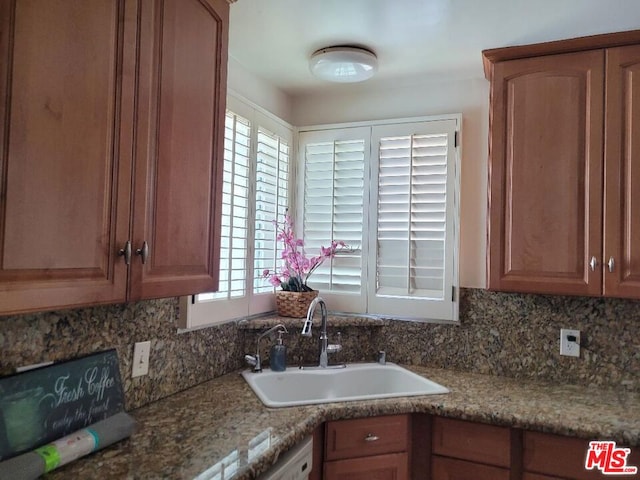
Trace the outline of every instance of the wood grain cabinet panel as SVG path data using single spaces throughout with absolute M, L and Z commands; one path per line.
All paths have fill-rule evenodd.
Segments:
M 110 1 L 88 2 L 83 0 L 53 1 L 7 1 L 0 3 L 0 115 L 4 122 L 0 134 L 0 314 L 82 304 L 124 301 L 126 297 L 127 267 L 117 259 L 117 245 L 124 244 L 129 235 L 130 177 L 132 139 L 128 132 L 132 129 L 135 50 L 135 2 Z
M 501 468 L 454 459 L 437 456 L 434 456 L 432 460 L 432 473 L 431 480 L 510 480 L 509 470 Z
M 408 480 L 408 459 L 406 453 L 391 454 L 334 461 L 325 463 L 325 480 Z
M 604 253 L 603 257 L 604 269 L 604 295 L 611 296 L 633 298 L 640 298 L 640 45 L 607 49 L 606 119 L 605 130 L 605 195 L 604 200 L 605 220 Z
M 484 51 L 491 83 L 488 239 L 487 273 L 489 289 L 507 291 L 640 298 L 640 100 L 640 58 L 639 31 L 520 47 Z
M 523 468 L 525 472 L 529 472 L 572 480 L 593 480 L 611 478 L 611 475 L 605 475 L 596 469 L 590 470 L 585 470 L 585 461 L 589 444 L 588 440 L 567 437 L 536 432 L 525 432 L 523 446 Z M 640 449 L 633 448 L 627 462 L 628 465 L 640 466 Z M 616 478 L 637 478 L 637 475 L 615 475 Z
M 227 51 L 229 5 L 226 0 L 113 0 L 21 1 L 0 1 L 0 113 L 4 126 L 0 132 L 0 314 L 170 296 L 211 291 L 217 288 Z M 133 256 L 128 265 L 120 254 L 129 241 Z
M 491 89 L 490 178 L 489 192 L 490 203 L 488 265 L 489 287 L 494 290 L 596 295 L 601 293 L 601 270 L 591 270 L 589 263 L 592 256 L 599 262 L 602 248 L 602 176 L 604 81 L 604 50 L 515 60 L 494 65 Z
M 409 451 L 411 432 L 410 415 L 391 415 L 338 421 L 327 422 L 325 431 L 324 466 L 324 480 L 331 480 L 393 480 L 408 480 L 411 474 L 409 464 Z
M 510 438 L 510 428 L 439 417 L 434 417 L 432 427 L 432 448 L 434 454 L 509 468 L 511 459 Z
M 524 472 L 522 478 L 524 480 L 566 480 L 559 477 L 555 477 L 544 475 L 534 474 L 526 472 Z
M 132 271 L 131 299 L 135 299 L 183 295 L 217 290 L 219 267 L 221 189 L 226 81 L 228 22 L 228 0 L 164 0 L 152 2 L 142 2 L 141 23 L 139 114 L 135 175 L 133 230 L 133 246 L 140 250 L 146 241 L 149 251 L 148 260 Z

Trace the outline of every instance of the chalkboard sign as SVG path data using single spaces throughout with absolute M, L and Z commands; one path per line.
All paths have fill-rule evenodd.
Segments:
M 116 350 L 112 349 L 102 352 L 9 376 L 0 379 L 0 461 L 48 443 L 91 424 L 109 417 L 124 410 L 124 400 Z

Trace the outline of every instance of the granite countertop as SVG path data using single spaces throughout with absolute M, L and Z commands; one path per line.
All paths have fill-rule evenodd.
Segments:
M 315 427 L 326 420 L 343 419 L 377 415 L 419 412 L 586 438 L 612 439 L 632 447 L 640 445 L 640 393 L 634 392 L 603 390 L 570 385 L 560 385 L 423 367 L 409 366 L 410 370 L 427 377 L 449 388 L 451 393 L 444 395 L 409 397 L 274 409 L 264 407 L 238 372 L 225 375 L 131 412 L 140 425 L 131 438 L 61 468 L 45 478 L 52 479 L 85 478 L 120 479 L 193 479 L 209 469 L 211 474 L 225 462 L 225 479 L 251 479 L 269 468 L 280 455 L 312 432 Z

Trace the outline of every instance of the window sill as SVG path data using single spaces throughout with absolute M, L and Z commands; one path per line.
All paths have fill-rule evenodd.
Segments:
M 301 328 L 304 320 L 300 318 L 282 317 L 274 312 L 261 317 L 238 321 L 238 328 L 244 330 L 262 330 L 282 323 L 285 327 L 294 329 Z M 382 318 L 362 315 L 338 314 L 329 314 L 328 319 L 328 327 L 381 327 L 389 325 L 391 320 Z M 320 322 L 319 315 L 316 315 L 314 319 L 314 326 L 319 326 Z

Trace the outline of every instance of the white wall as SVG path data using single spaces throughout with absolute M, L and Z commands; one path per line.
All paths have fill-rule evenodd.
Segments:
M 229 56 L 228 67 L 228 79 L 227 83 L 230 93 L 235 93 L 259 106 L 287 122 L 292 124 L 292 99 L 273 85 L 249 72 L 246 68 L 234 59 L 233 57 Z
M 460 280 L 463 287 L 485 287 L 485 280 L 487 183 L 489 83 L 483 77 L 468 79 L 441 79 L 427 83 L 408 85 L 392 85 L 383 90 L 370 90 L 358 85 L 342 85 L 340 89 L 333 88 L 325 93 L 293 97 L 292 125 L 305 126 L 322 124 L 456 113 L 461 113 L 463 117 L 462 133 L 461 184 L 461 237 Z

